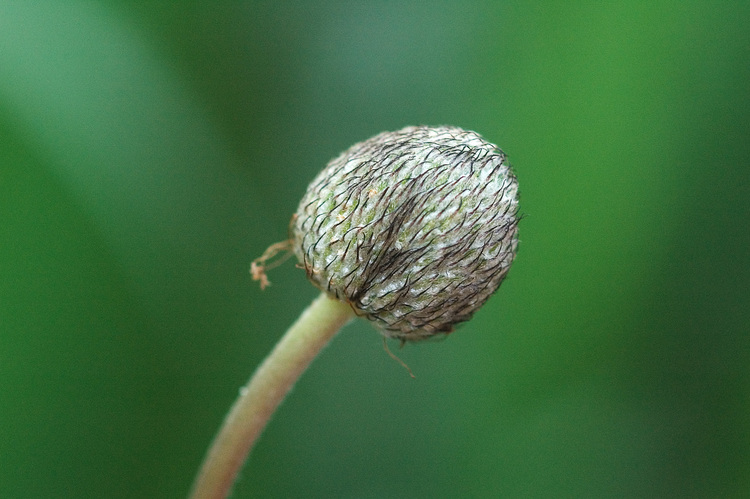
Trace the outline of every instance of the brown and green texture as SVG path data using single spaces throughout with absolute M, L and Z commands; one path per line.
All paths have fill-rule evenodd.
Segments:
M 349 303 L 358 314 L 371 320 L 388 337 L 412 341 L 451 331 L 455 324 L 468 320 L 498 287 L 506 275 L 517 251 L 518 185 L 504 152 L 474 132 L 448 126 L 436 127 L 418 126 L 381 134 L 353 146 L 329 163 L 310 185 L 300 204 L 292 224 L 294 250 L 312 282 L 327 293 Z

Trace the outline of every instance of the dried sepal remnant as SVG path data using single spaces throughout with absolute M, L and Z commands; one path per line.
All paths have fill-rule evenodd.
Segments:
M 517 250 L 518 196 L 517 181 L 503 152 L 476 133 L 453 127 L 429 127 L 421 126 L 383 133 L 355 145 L 330 162 L 309 186 L 292 221 L 293 249 L 314 284 L 339 299 L 350 303 L 356 312 L 374 322 L 386 336 L 410 341 L 422 339 L 441 332 L 450 332 L 456 323 L 468 320 L 498 287 L 508 272 Z
M 253 280 L 259 281 L 262 290 L 271 285 L 266 273 L 269 270 L 278 266 L 289 258 L 291 251 L 292 240 L 287 240 L 281 242 L 275 243 L 268 247 L 262 255 L 251 262 L 250 272 Z M 280 253 L 282 253 L 282 257 L 274 261 L 270 261 Z

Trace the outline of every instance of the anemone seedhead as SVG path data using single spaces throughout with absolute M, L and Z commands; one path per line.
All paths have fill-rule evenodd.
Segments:
M 298 208 L 291 225 L 293 247 L 311 282 L 330 295 L 349 303 L 358 315 L 367 317 L 387 336 L 405 341 L 412 341 L 451 331 L 456 323 L 468 320 L 499 286 L 509 269 L 517 250 L 518 198 L 517 181 L 503 152 L 476 133 L 455 127 L 434 127 L 418 126 L 381 134 L 353 146 L 329 163 L 311 183 Z

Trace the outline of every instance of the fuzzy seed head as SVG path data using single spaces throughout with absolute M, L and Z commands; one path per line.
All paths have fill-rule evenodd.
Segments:
M 503 152 L 474 132 L 454 127 L 431 127 L 421 126 L 383 133 L 355 145 L 330 162 L 309 186 L 293 219 L 291 228 L 294 251 L 314 284 L 331 295 L 350 304 L 357 313 L 370 319 L 388 337 L 412 341 L 451 331 L 456 323 L 468 320 L 499 286 L 509 269 L 517 250 L 518 198 L 517 181 Z

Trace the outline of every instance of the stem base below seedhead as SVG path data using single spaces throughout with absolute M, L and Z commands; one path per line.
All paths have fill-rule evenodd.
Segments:
M 353 309 L 347 304 L 331 298 L 323 293 L 308 307 L 285 334 L 242 389 L 213 442 L 194 484 L 190 497 L 194 499 L 217 499 L 227 497 L 237 475 L 253 445 L 276 409 L 302 373 L 321 350 L 343 325 L 354 317 Z

